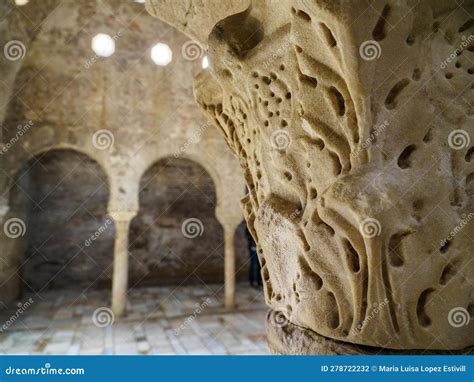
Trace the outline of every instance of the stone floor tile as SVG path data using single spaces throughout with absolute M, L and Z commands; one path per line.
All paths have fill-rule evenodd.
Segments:
M 94 325 L 92 318 L 95 310 L 99 307 L 109 306 L 110 293 L 102 291 L 89 291 L 84 296 L 72 291 L 49 291 L 41 294 L 41 299 L 36 296 L 34 307 L 23 314 L 14 325 L 0 337 L 0 353 L 13 354 L 125 354 L 268 354 L 264 333 L 264 326 L 266 311 L 261 291 L 239 285 L 237 289 L 237 299 L 239 307 L 245 307 L 245 310 L 227 311 L 223 305 L 224 290 L 221 285 L 199 286 L 135 288 L 130 291 L 127 316 L 120 318 L 116 317 L 113 326 L 103 328 Z M 10 317 L 8 311 L 0 312 L 0 317 Z

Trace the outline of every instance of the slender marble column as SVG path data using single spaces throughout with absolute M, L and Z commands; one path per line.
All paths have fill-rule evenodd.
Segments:
M 129 229 L 131 220 L 135 217 L 136 213 L 135 211 L 128 211 L 124 212 L 113 212 L 109 213 L 115 223 L 115 236 L 114 257 L 113 274 L 112 297 L 112 310 L 116 316 L 120 316 L 124 314 L 125 310 L 128 284 L 128 251 Z
M 235 271 L 235 244 L 234 246 L 235 238 L 235 227 L 227 225 L 224 228 L 225 250 L 225 308 L 231 309 L 235 307 L 235 286 L 236 282 Z

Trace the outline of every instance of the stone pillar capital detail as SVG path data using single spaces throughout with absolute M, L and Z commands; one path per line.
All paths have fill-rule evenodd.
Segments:
M 251 1 L 251 6 L 237 1 L 146 0 L 152 14 L 207 43 L 210 66 L 194 79 L 194 94 L 202 109 L 221 131 L 229 147 L 239 157 L 249 193 L 243 202 L 247 223 L 259 247 L 266 302 L 275 312 L 286 312 L 290 323 L 336 341 L 392 349 L 460 350 L 474 345 L 473 295 L 465 280 L 473 280 L 472 253 L 473 224 L 465 224 L 474 206 L 473 128 L 468 109 L 473 100 L 468 59 L 471 48 L 466 38 L 472 30 L 472 23 L 464 8 L 473 2 L 421 1 L 414 7 L 411 1 L 335 1 L 327 0 Z M 224 206 L 216 212 L 226 234 L 226 277 L 233 278 L 232 220 Z M 228 287 L 229 305 L 233 291 Z M 286 342 L 297 344 L 295 337 Z

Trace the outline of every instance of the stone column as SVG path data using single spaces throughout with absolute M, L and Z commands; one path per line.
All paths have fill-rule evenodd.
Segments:
M 235 286 L 236 282 L 235 267 L 235 226 L 226 225 L 224 228 L 225 252 L 225 307 L 228 309 L 233 309 L 235 306 Z
M 112 310 L 116 316 L 120 316 L 124 314 L 126 303 L 126 299 L 128 283 L 128 255 L 129 229 L 131 220 L 135 217 L 136 213 L 135 211 L 128 211 L 124 212 L 110 212 L 109 214 L 113 219 L 115 223 L 115 236 L 114 255 L 113 274 L 112 297 Z
M 239 157 L 249 193 L 243 201 L 245 218 L 259 248 L 266 302 L 273 311 L 268 320 L 268 336 L 272 351 L 294 354 L 317 354 L 362 352 L 359 345 L 378 347 L 377 352 L 432 351 L 468 352 L 474 349 L 474 311 L 472 251 L 474 196 L 474 128 L 469 107 L 473 100 L 471 80 L 472 21 L 468 15 L 474 2 L 419 1 L 414 7 L 410 0 L 386 1 L 287 0 L 283 1 L 237 0 L 221 1 L 147 0 L 147 11 L 176 27 L 208 49 L 209 67 L 194 79 L 194 94 L 201 107 L 222 133 L 229 147 Z

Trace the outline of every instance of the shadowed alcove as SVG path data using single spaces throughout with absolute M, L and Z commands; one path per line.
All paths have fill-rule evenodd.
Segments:
M 196 162 L 186 159 L 164 158 L 152 165 L 144 174 L 140 183 L 140 210 L 130 227 L 130 288 L 145 285 L 169 285 L 215 283 L 222 283 L 224 275 L 224 246 L 223 229 L 215 215 L 217 198 L 213 180 L 203 167 Z M 240 229 L 236 239 L 237 251 L 237 267 L 245 260 L 246 242 Z
M 26 229 L 20 248 L 16 249 L 13 255 L 18 257 L 22 290 L 36 292 L 52 289 L 75 289 L 81 292 L 89 289 L 110 288 L 112 271 L 114 232 L 114 222 L 107 216 L 108 188 L 107 178 L 99 164 L 87 156 L 75 151 L 62 149 L 49 151 L 38 155 L 24 164 L 18 173 L 13 187 L 11 204 L 13 216 L 23 216 Z

